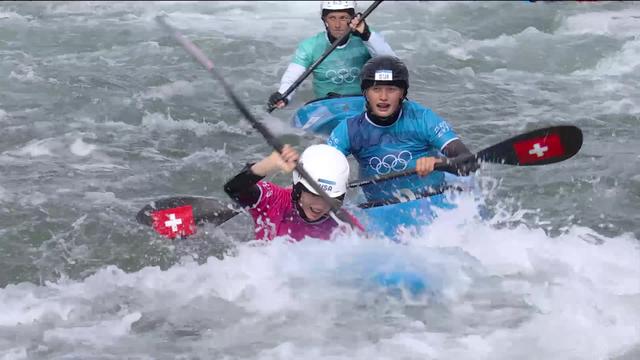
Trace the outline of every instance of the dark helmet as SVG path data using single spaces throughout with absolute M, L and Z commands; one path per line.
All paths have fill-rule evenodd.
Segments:
M 361 71 L 361 88 L 363 92 L 367 89 L 375 84 L 386 85 L 392 85 L 397 86 L 405 90 L 405 95 L 406 97 L 409 86 L 409 75 L 408 70 L 404 63 L 399 59 L 395 57 L 387 55 L 382 55 L 370 59 L 363 67 Z

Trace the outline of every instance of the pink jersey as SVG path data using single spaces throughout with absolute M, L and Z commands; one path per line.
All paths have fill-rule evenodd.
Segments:
M 298 241 L 302 240 L 306 236 L 325 240 L 329 239 L 334 229 L 338 227 L 338 223 L 331 218 L 327 218 L 323 221 L 311 224 L 306 222 L 299 214 L 292 201 L 292 188 L 284 188 L 272 183 L 260 180 L 257 184 L 262 192 L 256 205 L 249 210 L 255 224 L 256 239 L 271 240 L 277 236 L 282 236 L 287 235 Z M 347 215 L 362 229 L 361 225 L 351 214 Z

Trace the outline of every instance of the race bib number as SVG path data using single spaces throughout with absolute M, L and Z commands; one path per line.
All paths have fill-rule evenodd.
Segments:
M 375 72 L 375 74 L 374 79 L 377 81 L 392 81 L 393 79 L 393 74 L 391 70 L 379 70 Z

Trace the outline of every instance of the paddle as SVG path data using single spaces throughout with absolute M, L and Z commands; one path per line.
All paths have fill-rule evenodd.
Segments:
M 557 126 L 536 130 L 516 136 L 482 150 L 476 154 L 471 156 L 477 160 L 494 163 L 518 166 L 531 166 L 555 163 L 570 158 L 578 152 L 582 144 L 583 138 L 581 130 L 574 126 Z M 196 197 L 173 197 L 159 200 L 145 206 L 136 216 L 139 223 L 153 226 L 157 233 L 164 235 L 171 232 L 167 228 L 173 226 L 174 229 L 184 228 L 185 237 L 195 232 L 195 225 L 208 222 L 219 225 L 241 212 L 212 198 Z M 352 188 L 389 180 L 398 177 L 412 175 L 415 171 L 408 171 L 375 178 L 350 182 L 348 187 Z M 360 204 L 359 207 L 363 209 L 397 203 L 407 200 L 394 198 Z M 418 194 L 421 197 L 437 195 L 455 187 L 448 186 Z M 448 159 L 448 165 L 455 165 L 456 161 Z M 176 225 L 178 217 L 182 223 Z M 179 218 L 182 213 L 184 218 Z M 542 152 L 542 156 L 537 155 Z
M 290 95 L 294 91 L 315 69 L 319 64 L 323 61 L 349 36 L 351 32 L 346 32 L 343 36 L 338 39 L 303 73 L 282 95 L 283 99 Z M 383 1 L 381 0 L 376 1 L 371 5 L 366 10 L 361 16 L 360 21 L 362 21 Z M 274 104 L 273 106 L 267 105 L 267 112 L 270 113 L 274 111 L 277 108 Z
M 196 233 L 196 225 L 212 224 L 217 227 L 242 212 L 234 204 L 226 204 L 214 198 L 191 196 L 177 196 L 154 201 L 146 205 L 136 214 L 137 223 L 153 227 L 158 234 L 174 239 L 178 234 L 183 238 Z M 364 209 L 393 204 L 440 194 L 448 190 L 461 190 L 450 185 L 435 189 L 430 189 L 424 192 L 405 198 L 396 198 L 380 200 L 359 204 L 358 207 Z
M 222 85 L 226 93 L 231 99 L 236 107 L 251 124 L 276 151 L 281 152 L 284 145 L 260 122 L 252 115 L 242 101 L 236 95 L 230 86 L 216 69 L 211 61 L 198 47 L 165 21 L 165 16 L 159 16 L 155 18 L 160 24 L 172 33 L 177 42 L 181 44 L 186 51 L 191 55 L 213 75 Z M 358 227 L 349 216 L 340 212 L 340 208 L 334 199 L 330 198 L 326 193 L 307 172 L 300 164 L 296 164 L 295 169 L 331 208 L 330 213 L 335 220 L 345 222 L 351 225 L 356 230 Z
M 148 204 L 139 211 L 136 216 L 138 223 L 145 225 L 150 226 L 159 234 L 170 238 L 174 238 L 178 235 L 185 237 L 196 233 L 196 225 L 200 225 L 206 223 L 210 223 L 216 226 L 220 225 L 238 214 L 240 212 L 216 199 L 211 198 L 188 196 L 183 197 L 174 197 L 157 200 Z
M 556 163 L 567 159 L 575 155 L 582 146 L 583 138 L 581 130 L 575 126 L 563 125 L 534 130 L 511 138 L 489 147 L 467 157 L 452 159 L 442 158 L 442 162 L 435 165 L 435 170 L 447 169 L 456 174 L 455 170 L 474 160 L 516 166 L 532 166 Z M 377 183 L 415 174 L 415 169 L 381 176 L 349 183 L 349 187 L 354 187 Z

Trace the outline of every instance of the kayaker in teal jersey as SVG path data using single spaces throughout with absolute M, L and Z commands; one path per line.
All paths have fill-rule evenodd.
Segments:
M 362 69 L 361 76 L 361 90 L 366 100 L 366 111 L 339 123 L 329 137 L 328 144 L 337 148 L 346 155 L 352 154 L 359 163 L 360 177 L 364 178 L 415 169 L 418 175 L 407 176 L 363 187 L 363 191 L 368 201 L 390 199 L 408 190 L 417 195 L 431 188 L 436 188 L 444 184 L 444 174 L 439 171 L 433 172 L 435 164 L 441 161 L 440 156 L 451 158 L 468 156 L 472 157 L 461 168 L 447 170 L 464 176 L 478 168 L 469 151 L 449 124 L 430 109 L 416 102 L 407 99 L 409 84 L 408 70 L 402 61 L 392 56 L 379 56 L 368 61 Z
M 269 107 L 283 108 L 291 101 L 293 92 L 286 98 L 281 97 L 284 92 L 329 48 L 334 41 L 340 38 L 348 31 L 352 34 L 313 70 L 313 90 L 317 98 L 325 97 L 330 93 L 345 95 L 360 93 L 359 79 L 360 69 L 370 58 L 380 55 L 396 55 L 380 34 L 371 30 L 364 20 L 357 26 L 360 16 L 355 13 L 356 1 L 323 1 L 321 5 L 322 19 L 326 30 L 302 41 L 298 47 L 291 62 L 282 77 L 279 89 L 270 96 L 268 102 Z

